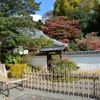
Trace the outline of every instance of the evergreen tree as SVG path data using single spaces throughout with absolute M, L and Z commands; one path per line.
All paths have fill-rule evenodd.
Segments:
M 1 46 L 10 47 L 8 46 L 12 47 L 10 48 L 15 47 L 19 45 L 24 45 L 22 44 L 26 45 L 28 42 L 28 37 L 30 37 L 29 34 L 23 34 L 26 32 L 28 33 L 30 31 L 34 31 L 35 23 L 32 18 L 31 16 L 30 18 L 30 14 L 35 14 L 35 11 L 39 10 L 39 7 L 40 3 L 37 3 L 33 0 L 0 0 L 0 52 L 1 50 Z M 5 44 L 4 42 L 5 40 Z M 1 56 L 1 52 L 0 54 Z

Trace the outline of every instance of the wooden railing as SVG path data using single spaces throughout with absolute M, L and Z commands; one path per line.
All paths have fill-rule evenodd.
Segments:
M 80 71 L 68 71 L 62 70 L 61 73 L 57 72 L 59 73 L 52 71 L 45 70 L 41 71 L 41 70 L 36 71 L 37 70 L 30 72 L 25 72 L 23 75 L 24 78 L 29 78 L 28 82 L 27 80 L 25 86 L 27 88 L 41 90 L 49 92 L 65 94 L 65 95 L 69 95 L 85 97 L 90 98 L 96 98 L 100 96 L 100 75 L 97 75 L 93 73 L 84 73 Z

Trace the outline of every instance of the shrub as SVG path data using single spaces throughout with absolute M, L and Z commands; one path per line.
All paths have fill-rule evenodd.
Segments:
M 21 56 L 19 55 L 14 55 L 7 53 L 2 53 L 2 59 L 1 59 L 3 63 L 7 63 L 12 64 L 17 62 L 18 63 L 22 62 L 21 61 Z
M 79 69 L 79 68 L 74 62 L 64 59 L 66 60 L 57 59 L 59 60 L 53 61 L 51 70 L 56 73 L 60 74 L 61 73 L 66 74 L 67 70 L 68 71 L 74 70 L 74 71 Z
M 21 63 L 21 56 L 19 55 L 14 55 L 7 53 L 2 53 L 2 58 L 1 56 L 2 64 L 3 62 L 6 66 L 6 69 L 9 70 L 11 65 L 15 63 Z
M 28 71 L 29 70 L 29 66 L 26 64 L 21 64 L 15 63 L 17 64 L 13 64 L 10 68 L 10 73 L 11 77 L 16 78 L 21 78 L 22 77 L 22 73 L 25 71 Z
M 22 63 L 27 63 L 32 59 L 33 55 L 28 54 L 26 55 L 22 55 L 22 60 L 21 58 Z

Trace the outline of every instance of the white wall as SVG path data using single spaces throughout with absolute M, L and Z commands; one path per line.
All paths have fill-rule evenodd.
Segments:
M 42 67 L 47 67 L 47 56 L 32 56 L 34 57 L 30 60 L 29 64 L 33 65 L 31 66 Z
M 96 55 L 62 55 L 62 59 L 68 59 L 74 62 L 75 64 L 76 62 L 76 66 L 77 64 L 80 68 L 80 70 L 85 71 L 89 71 L 94 72 L 98 70 L 100 70 L 100 54 Z
M 13 51 L 14 55 L 15 53 L 19 53 L 20 55 L 24 54 L 28 54 L 28 50 L 24 50 L 22 46 L 18 46 L 20 47 L 14 49 Z

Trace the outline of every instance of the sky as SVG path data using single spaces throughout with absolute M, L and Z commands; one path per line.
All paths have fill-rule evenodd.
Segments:
M 38 19 L 41 19 L 42 15 L 44 15 L 47 11 L 52 10 L 53 10 L 53 8 L 55 0 L 35 0 L 36 3 L 42 2 L 40 5 L 40 11 L 37 11 L 35 15 L 32 15 L 34 20 L 38 21 Z

